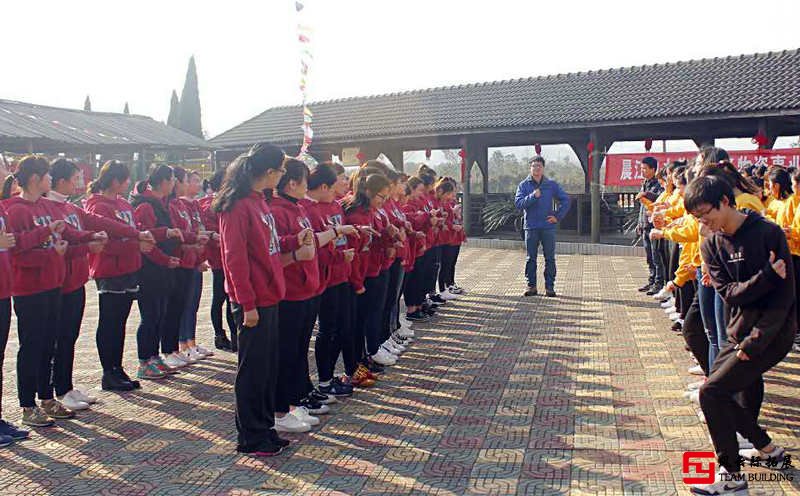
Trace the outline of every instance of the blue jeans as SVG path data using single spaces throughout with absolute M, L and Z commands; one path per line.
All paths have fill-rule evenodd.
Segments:
M 538 248 L 541 243 L 544 254 L 545 262 L 544 276 L 546 289 L 553 290 L 555 282 L 556 273 L 555 250 L 555 228 L 548 229 L 525 229 L 525 238 L 527 253 L 525 272 L 529 287 L 536 287 Z
M 714 302 L 715 302 L 716 292 L 713 287 L 707 287 L 702 284 L 702 273 L 699 267 L 697 270 L 698 291 L 698 301 L 702 322 L 709 341 L 709 370 L 719 352 L 719 345 Z
M 728 341 L 727 330 L 727 321 L 725 313 L 725 305 L 720 295 L 715 292 L 714 307 L 717 331 L 719 349 L 720 351 L 730 344 Z
M 187 289 L 188 295 L 180 321 L 179 332 L 179 341 L 184 342 L 194 340 L 196 331 L 197 317 L 202 289 L 202 273 L 198 270 L 194 270 L 191 275 L 189 287 Z

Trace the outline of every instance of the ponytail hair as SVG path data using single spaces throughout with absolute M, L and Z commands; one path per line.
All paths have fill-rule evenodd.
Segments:
M 225 175 L 226 169 L 218 169 L 210 179 L 204 181 L 203 189 L 206 191 L 210 189 L 214 192 L 218 192 L 222 185 Z
M 791 178 L 789 173 L 784 168 L 776 167 L 769 171 L 769 179 L 772 184 L 779 184 L 779 199 L 784 200 L 793 194 L 793 190 L 792 192 Z
M 363 174 L 357 174 L 353 176 L 357 179 L 353 183 L 353 194 L 346 202 L 344 206 L 345 213 L 349 213 L 360 208 L 369 208 L 371 199 L 375 197 L 381 190 L 388 188 L 391 184 L 387 177 L 381 174 L 374 173 L 369 175 Z
M 2 192 L 0 192 L 0 200 L 6 200 L 11 198 L 14 185 L 17 182 L 16 175 L 12 173 L 7 176 L 4 180 L 2 187 Z
M 716 165 L 722 162 L 729 162 L 730 158 L 728 152 L 724 149 L 713 146 L 702 147 L 700 152 L 703 165 L 705 166 L 712 165 Z
M 39 176 L 40 178 L 50 171 L 50 165 L 45 157 L 38 155 L 27 155 L 20 161 L 16 172 L 14 175 L 20 188 L 25 189 L 33 176 Z
M 150 188 L 157 189 L 163 182 L 171 180 L 175 175 L 172 167 L 164 164 L 153 164 L 150 168 L 148 176 L 146 181 Z
M 252 187 L 254 182 L 264 176 L 271 170 L 280 170 L 286 158 L 283 150 L 274 145 L 267 143 L 260 143 L 253 146 L 248 152 L 239 156 L 228 167 L 221 187 L 212 203 L 213 210 L 218 213 L 230 211 L 238 201 L 248 196 L 253 191 Z
M 116 160 L 109 160 L 103 164 L 97 178 L 88 185 L 88 194 L 97 194 L 110 188 L 114 180 L 118 181 L 121 184 L 130 178 L 130 171 L 124 163 Z
M 435 189 L 437 196 L 442 196 L 448 193 L 455 191 L 455 186 L 451 180 L 446 177 L 441 177 L 435 184 Z
M 283 165 L 286 171 L 280 179 L 276 188 L 278 192 L 282 192 L 288 185 L 291 180 L 299 184 L 303 179 L 307 179 L 309 175 L 309 167 L 303 162 L 294 158 L 287 158 Z

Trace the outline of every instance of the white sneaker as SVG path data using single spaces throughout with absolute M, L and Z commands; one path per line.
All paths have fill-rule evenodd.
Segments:
M 381 365 L 394 365 L 397 360 L 396 356 L 381 347 L 378 349 L 377 353 L 371 356 L 372 360 Z
M 724 467 L 720 467 L 713 483 L 693 484 L 690 486 L 692 494 L 715 495 L 719 495 L 734 494 L 740 491 L 745 491 L 748 486 L 746 478 L 739 478 L 741 472 L 735 474 L 735 478 L 730 476 Z
M 452 293 L 448 290 L 439 293 L 439 296 L 446 301 L 458 299 L 460 297 L 459 296 Z
M 785 449 L 773 444 L 775 447 L 772 452 L 768 453 L 752 448 L 739 450 L 739 455 L 749 462 L 753 458 L 757 457 L 761 460 L 765 467 L 779 470 L 787 467 L 782 467 L 784 461 L 786 457 Z M 772 464 L 767 464 L 765 463 L 768 459 L 778 463 Z
M 401 326 L 410 328 L 413 324 L 413 323 L 406 318 L 405 315 L 406 312 L 401 312 L 399 319 Z
M 198 359 L 190 355 L 189 350 L 185 350 L 185 351 L 178 352 L 178 357 L 187 364 L 187 365 L 197 363 Z
M 703 376 L 704 374 L 702 367 L 700 365 L 696 365 L 688 369 L 688 373 L 695 375 Z
M 197 349 L 198 348 L 191 348 L 185 351 L 185 353 L 189 356 L 188 357 L 197 361 L 203 360 L 207 358 L 208 357 L 204 354 L 200 353 Z
M 294 416 L 299 420 L 304 423 L 310 426 L 315 426 L 320 424 L 319 418 L 311 415 L 306 407 L 300 406 L 295 408 L 290 414 Z
M 89 395 L 81 390 L 77 389 L 73 389 L 71 392 L 76 399 L 83 402 L 90 404 L 94 404 L 98 402 L 98 399 Z
M 311 426 L 307 423 L 302 421 L 297 417 L 290 413 L 281 418 L 275 416 L 275 430 L 279 432 L 294 432 L 299 433 L 311 431 Z
M 406 349 L 404 346 L 400 345 L 390 338 L 385 342 L 383 344 L 389 352 L 395 355 L 399 355 L 403 353 Z
M 413 338 L 415 335 L 413 330 L 409 328 L 403 327 L 402 327 L 395 332 L 401 337 L 408 339 Z
M 660 300 L 667 296 L 670 293 L 665 289 L 667 288 L 662 288 L 659 292 L 653 295 L 652 294 L 652 298 L 656 300 Z
M 177 352 L 173 352 L 165 357 L 163 361 L 169 367 L 175 369 L 185 367 L 189 363 L 185 361 L 181 357 Z
M 676 322 L 680 320 L 680 314 L 677 312 L 673 312 L 668 315 L 668 318 L 674 322 Z
M 199 353 L 207 357 L 214 356 L 214 352 L 211 350 L 206 348 L 201 345 L 196 345 L 194 349 Z
M 664 309 L 664 312 L 669 315 L 669 314 L 677 312 L 677 310 L 676 306 L 673 305 L 669 307 Z
M 408 344 L 414 340 L 407 338 L 403 338 L 399 336 L 391 335 L 389 339 L 393 344 L 400 348 L 404 351 L 408 348 Z
M 707 424 L 707 422 L 704 414 L 702 410 L 698 410 L 697 413 L 698 418 L 702 424 Z
M 699 390 L 695 390 L 693 391 L 689 391 L 684 393 L 684 397 L 685 397 L 694 403 L 699 405 Z
M 67 408 L 74 411 L 77 411 L 89 409 L 89 403 L 79 400 L 75 394 L 74 389 L 62 396 L 58 397 L 58 400 Z
M 381 345 L 381 349 L 384 350 L 393 356 L 396 362 L 398 360 L 401 354 L 401 352 L 391 344 L 384 343 Z
M 694 382 L 687 385 L 687 391 L 691 391 L 698 390 L 704 385 L 705 381 L 706 380 L 699 380 L 701 381 Z
M 669 308 L 673 306 L 674 306 L 674 299 L 670 298 L 669 300 L 660 304 L 661 308 Z

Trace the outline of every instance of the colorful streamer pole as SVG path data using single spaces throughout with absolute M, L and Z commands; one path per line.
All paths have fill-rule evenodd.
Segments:
M 297 0 L 295 3 L 295 8 L 298 16 L 297 33 L 300 46 L 300 82 L 299 87 L 301 91 L 302 97 L 303 123 L 301 128 L 303 132 L 303 136 L 302 145 L 296 158 L 302 159 L 308 155 L 308 151 L 313 139 L 313 114 L 307 103 L 307 81 L 309 70 L 313 57 L 310 47 L 312 32 L 305 22 L 305 17 L 304 12 L 305 6 L 303 1 Z

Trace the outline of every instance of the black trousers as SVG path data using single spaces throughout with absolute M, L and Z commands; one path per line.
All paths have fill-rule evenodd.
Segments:
M 350 375 L 356 372 L 357 362 L 354 346 L 354 326 L 351 318 L 353 291 L 347 282 L 327 288 L 320 298 L 319 315 L 319 327 L 315 345 L 315 356 L 319 382 L 329 382 L 333 377 L 340 352 L 345 366 L 345 374 Z
M 11 309 L 11 298 L 5 298 L 0 300 L 0 400 L 2 397 L 3 387 L 3 373 L 4 355 L 10 331 Z M 2 401 L 0 401 L 0 419 L 2 419 Z
M 121 368 L 124 349 L 125 332 L 127 320 L 129 316 L 134 297 L 134 293 L 112 293 L 107 292 L 99 294 L 99 308 L 98 325 L 96 335 L 96 343 L 101 364 L 105 373 L 115 368 Z
M 189 294 L 189 287 L 194 273 L 194 269 L 176 268 L 173 274 L 173 284 L 169 293 L 166 312 L 163 326 L 160 331 L 161 347 L 162 353 L 166 355 L 178 351 L 179 331 L 181 319 Z
M 460 251 L 460 245 L 442 245 L 441 268 L 438 277 L 439 288 L 440 292 L 455 284 L 455 274 L 457 261 Z
M 388 270 L 380 272 L 377 276 L 365 279 L 365 290 L 364 297 L 359 300 L 360 304 L 358 309 L 359 319 L 363 327 L 363 333 L 366 343 L 365 356 L 370 356 L 376 353 L 381 343 L 380 339 L 383 322 L 384 312 L 389 279 Z
M 55 344 L 52 375 L 52 386 L 57 396 L 62 396 L 73 389 L 73 370 L 75 350 L 75 345 L 79 335 L 85 308 L 86 297 L 84 286 L 73 292 L 61 295 L 60 314 Z
M 37 393 L 42 400 L 53 398 L 53 390 L 51 386 L 51 374 L 61 299 L 59 288 L 27 296 L 14 297 L 14 309 L 16 314 L 19 339 L 19 347 L 17 360 L 18 394 L 21 407 L 34 407 Z
M 683 287 L 677 288 L 676 301 L 676 308 L 681 317 L 685 319 L 686 314 L 694 299 L 696 299 L 696 286 L 697 282 L 692 280 L 685 283 Z
M 687 310 L 682 328 L 682 335 L 690 351 L 697 360 L 703 371 L 706 378 L 709 374 L 709 341 L 702 320 L 699 301 L 696 293 Z
M 442 245 L 432 247 L 429 251 L 431 255 L 430 265 L 425 274 L 425 284 L 424 286 L 425 294 L 432 294 L 436 292 L 436 285 L 441 267 L 442 263 Z
M 407 306 L 418 306 L 422 304 L 425 298 L 425 288 L 426 274 L 432 270 L 431 252 L 427 250 L 424 254 L 417 258 L 412 271 L 407 274 L 407 281 L 404 290 L 404 298 Z
M 396 320 L 397 311 L 398 295 L 400 293 L 404 274 L 401 259 L 396 259 L 392 266 L 387 270 L 387 290 L 379 337 L 379 341 L 383 342 L 388 339 L 395 330 L 396 330 L 394 320 Z
M 752 357 L 747 361 L 737 358 L 734 346 L 728 346 L 721 350 L 714 362 L 709 378 L 700 389 L 700 404 L 706 420 L 719 462 L 730 472 L 739 472 L 737 432 L 750 441 L 757 450 L 767 446 L 771 441 L 765 430 L 758 425 L 758 418 L 764 394 L 763 374 L 782 360 L 792 348 L 794 333 L 783 333 L 775 338 L 760 355 Z
M 165 269 L 165 278 L 161 283 L 142 278 L 140 284 L 140 289 L 137 300 L 141 318 L 137 333 L 137 352 L 139 360 L 144 361 L 159 355 L 159 340 L 166 327 L 166 315 L 173 282 L 171 281 L 172 271 Z
M 275 411 L 281 413 L 288 413 L 290 405 L 298 405 L 299 401 L 308 394 L 309 377 L 308 354 L 310 340 L 318 312 L 319 298 L 315 297 L 307 300 L 297 301 L 280 301 L 279 306 L 279 317 L 278 321 L 279 339 L 279 364 Z
M 235 343 L 236 333 L 236 327 L 231 310 L 231 303 L 225 291 L 224 285 L 225 281 L 224 271 L 221 269 L 216 269 L 212 271 L 213 284 L 212 289 L 212 297 L 210 311 L 211 322 L 214 330 L 215 336 L 225 336 L 226 334 L 222 321 L 223 305 L 225 306 L 225 313 L 227 324 L 231 334 L 231 341 Z
M 243 326 L 244 312 L 240 305 L 234 304 L 232 310 L 239 334 L 238 365 L 234 388 L 235 398 L 235 415 L 239 448 L 246 450 L 269 440 L 273 436 L 275 404 L 276 385 L 278 378 L 279 355 L 278 306 L 257 308 L 259 320 L 256 326 L 249 328 Z

